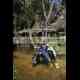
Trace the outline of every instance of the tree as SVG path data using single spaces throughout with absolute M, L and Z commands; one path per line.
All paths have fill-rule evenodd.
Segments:
M 21 27 L 22 30 L 24 26 L 26 28 L 31 28 L 35 22 L 35 15 L 37 15 L 38 14 L 42 22 L 43 21 L 47 20 L 47 23 L 49 23 L 49 19 L 52 19 L 50 18 L 52 13 L 53 12 L 54 12 L 53 6 L 55 5 L 50 1 L 54 1 L 53 0 L 49 1 L 51 0 L 15 0 L 17 1 L 14 0 L 14 4 L 15 3 L 13 7 L 14 7 L 14 11 L 17 15 L 17 22 L 18 20 L 17 24 L 17 28 L 20 27 Z

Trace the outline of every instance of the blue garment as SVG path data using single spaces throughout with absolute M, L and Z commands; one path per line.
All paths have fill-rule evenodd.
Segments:
M 40 55 L 43 57 L 45 63 L 48 63 L 50 58 L 49 59 L 48 51 L 48 47 L 43 48 L 45 47 L 40 47 L 39 50 Z
M 50 58 L 48 54 L 48 47 L 46 46 L 44 47 L 37 47 L 36 51 L 37 49 L 36 53 L 37 52 L 36 54 L 43 58 L 43 62 L 46 64 L 48 64 L 50 59 Z M 32 58 L 32 64 L 36 64 L 37 63 L 36 59 L 37 61 L 37 56 L 34 55 Z
M 47 47 L 43 48 L 44 47 L 40 47 L 39 50 L 39 52 L 46 53 L 47 51 Z

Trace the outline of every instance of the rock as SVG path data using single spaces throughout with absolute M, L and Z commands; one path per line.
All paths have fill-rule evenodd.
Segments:
M 55 63 L 56 70 L 57 69 L 61 68 L 60 67 L 58 63 Z

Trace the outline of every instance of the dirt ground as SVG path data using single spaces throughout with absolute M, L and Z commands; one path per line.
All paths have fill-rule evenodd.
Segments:
M 15 75 L 14 73 L 15 77 L 13 78 L 17 78 L 14 80 L 66 80 L 66 68 L 65 65 L 66 67 L 64 57 L 57 58 L 57 63 L 59 64 L 60 68 L 58 69 L 56 69 L 54 65 L 53 65 L 52 69 L 51 67 L 46 65 L 40 64 L 34 67 L 32 67 L 32 55 L 33 51 L 30 50 L 26 51 L 22 52 L 24 51 L 14 51 L 14 59 L 13 57 L 14 61 L 15 71 L 14 69 Z

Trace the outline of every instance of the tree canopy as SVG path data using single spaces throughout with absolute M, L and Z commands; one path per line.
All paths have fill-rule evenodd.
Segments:
M 45 16 L 44 18 L 44 13 L 42 1 L 43 1 L 45 9 L 45 10 L 47 17 L 50 9 L 50 6 L 53 0 L 14 0 L 13 9 L 14 9 L 13 14 L 14 12 L 17 16 L 16 28 L 19 29 L 23 29 L 24 27 L 27 28 L 31 28 L 35 22 L 35 16 L 38 14 L 41 20 L 44 20 Z M 62 1 L 60 0 L 54 0 L 57 1 Z M 54 9 L 53 10 L 54 12 Z

